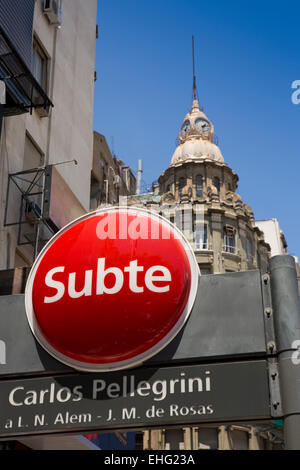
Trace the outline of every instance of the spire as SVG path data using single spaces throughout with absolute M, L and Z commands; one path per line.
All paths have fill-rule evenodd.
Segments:
M 192 36 L 192 56 L 193 74 L 193 95 L 192 112 L 199 111 L 201 110 L 197 97 L 196 82 L 195 67 L 194 48 L 194 36 Z
M 218 146 L 213 142 L 214 130 L 214 126 L 201 109 L 197 97 L 196 79 L 195 70 L 194 43 L 194 36 L 192 36 L 192 54 L 193 76 L 193 99 L 191 111 L 187 113 L 183 121 L 178 137 L 179 143 L 173 155 L 171 162 L 171 166 L 185 161 L 207 159 L 215 161 L 224 162 L 222 154 Z
M 196 93 L 196 83 L 195 68 L 194 51 L 194 36 L 192 36 L 192 55 L 193 73 L 193 99 L 194 101 L 197 100 Z

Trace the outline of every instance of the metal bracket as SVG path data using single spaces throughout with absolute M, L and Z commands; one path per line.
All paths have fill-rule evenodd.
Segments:
M 269 359 L 268 362 L 269 390 L 270 388 L 270 400 L 271 416 L 275 418 L 282 417 L 282 403 L 280 391 L 278 363 L 273 359 Z
M 264 311 L 265 338 L 266 340 L 267 354 L 273 355 L 277 353 L 276 340 L 275 342 L 274 320 L 273 313 L 271 292 L 270 285 L 270 278 L 269 274 L 263 274 L 261 278 L 262 292 L 263 303 Z

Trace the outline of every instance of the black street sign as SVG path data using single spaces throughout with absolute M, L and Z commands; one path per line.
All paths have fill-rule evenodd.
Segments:
M 244 420 L 271 419 L 267 361 L 263 360 L 252 361 L 156 368 L 130 369 L 126 371 L 101 374 L 85 374 L 81 373 L 52 377 L 23 378 L 16 380 L 4 380 L 0 382 L 0 401 L 1 405 L 0 424 L 0 438 L 58 432 L 87 432 L 91 430 L 103 430 L 190 424 Z
M 261 284 L 261 277 L 259 271 L 248 271 L 244 272 L 201 276 L 195 303 L 187 323 L 171 343 L 147 362 L 148 365 L 168 365 L 172 363 L 197 362 L 223 358 L 254 357 L 266 355 L 266 347 L 263 304 Z M 0 376 L 6 376 L 24 374 L 42 374 L 46 372 L 50 374 L 72 371 L 72 369 L 54 359 L 37 342 L 32 334 L 27 320 L 23 295 L 0 296 Z

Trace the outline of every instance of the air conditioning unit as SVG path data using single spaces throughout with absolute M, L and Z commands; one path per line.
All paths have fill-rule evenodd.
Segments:
M 60 26 L 62 22 L 62 0 L 43 0 L 43 12 L 47 17 L 50 24 L 56 26 Z

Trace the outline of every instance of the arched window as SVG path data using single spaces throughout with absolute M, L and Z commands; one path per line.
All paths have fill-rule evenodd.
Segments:
M 203 197 L 203 180 L 202 175 L 197 175 L 196 178 L 196 197 L 200 197 L 199 198 Z
M 220 179 L 218 177 L 214 177 L 213 180 L 213 184 L 216 188 L 218 192 L 218 195 L 220 195 Z
M 182 195 L 182 191 L 186 184 L 185 179 L 184 177 L 180 177 L 179 180 L 179 196 L 181 197 Z

